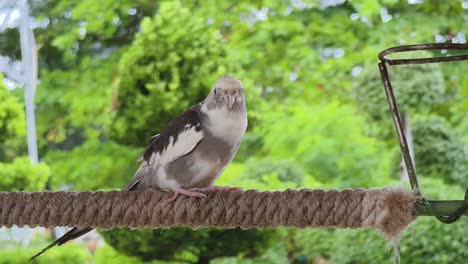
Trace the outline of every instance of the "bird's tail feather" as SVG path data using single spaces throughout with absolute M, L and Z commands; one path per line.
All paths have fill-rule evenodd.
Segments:
M 38 253 L 29 259 L 29 261 L 31 261 L 45 252 L 49 249 L 55 246 L 59 246 L 65 243 L 70 240 L 72 240 L 81 236 L 93 230 L 93 228 L 84 228 L 82 229 L 74 228 L 56 240 Z

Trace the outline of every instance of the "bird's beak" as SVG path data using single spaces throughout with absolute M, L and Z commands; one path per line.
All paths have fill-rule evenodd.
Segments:
M 228 108 L 229 110 L 233 110 L 232 109 L 237 100 L 237 96 L 235 95 L 227 95 L 226 99 L 227 98 Z

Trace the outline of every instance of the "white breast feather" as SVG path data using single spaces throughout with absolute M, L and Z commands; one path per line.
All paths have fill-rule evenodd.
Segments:
M 196 172 L 192 176 L 192 182 L 197 182 L 201 180 L 207 176 L 213 169 L 213 167 L 217 165 L 216 162 L 218 161 L 208 161 L 203 158 L 199 153 L 194 153 L 193 160 L 192 164 L 190 164 L 190 171 Z
M 205 113 L 208 117 L 210 123 L 207 127 L 214 136 L 221 138 L 226 141 L 230 142 L 234 144 L 238 143 L 242 138 L 244 134 L 247 127 L 247 118 L 245 112 L 231 112 L 224 108 L 221 108 L 209 110 L 207 109 L 206 105 L 202 105 L 201 111 Z
M 154 167 L 160 166 L 164 166 L 169 163 L 188 153 L 193 150 L 203 137 L 203 133 L 202 130 L 196 132 L 195 126 L 189 127 L 191 128 L 186 128 L 183 132 L 179 134 L 176 141 L 174 143 L 174 137 L 171 136 L 167 148 L 163 150 L 161 154 L 158 152 L 153 154 L 150 161 Z

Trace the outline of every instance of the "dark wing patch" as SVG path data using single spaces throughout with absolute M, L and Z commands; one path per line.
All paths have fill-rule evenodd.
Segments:
M 202 115 L 201 108 L 201 104 L 197 104 L 186 111 L 169 122 L 168 126 L 159 134 L 151 138 L 150 142 L 143 155 L 143 160 L 149 162 L 150 158 L 153 153 L 162 153 L 162 151 L 166 149 L 170 141 L 170 137 L 173 137 L 173 144 L 176 142 L 180 133 L 189 128 L 195 127 L 195 129 L 197 132 L 201 130 L 201 120 L 200 115 Z
M 157 134 L 151 137 L 147 147 L 146 148 L 143 155 L 136 161 L 138 161 L 149 160 L 152 154 L 153 150 L 153 146 L 158 138 L 160 134 Z

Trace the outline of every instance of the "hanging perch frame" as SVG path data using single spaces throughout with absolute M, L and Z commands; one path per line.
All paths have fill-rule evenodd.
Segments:
M 408 59 L 392 59 L 387 56 L 394 53 L 407 52 L 425 50 L 468 50 L 468 45 L 462 44 L 422 44 L 416 45 L 399 46 L 387 49 L 379 53 L 378 57 L 380 61 L 378 65 L 390 109 L 393 119 L 403 159 L 410 183 L 412 189 L 422 197 L 415 203 L 414 210 L 415 215 L 435 216 L 440 221 L 444 223 L 452 223 L 459 219 L 463 215 L 468 216 L 468 189 L 466 190 L 464 200 L 450 200 L 444 201 L 427 199 L 422 196 L 413 162 L 408 145 L 408 143 L 399 111 L 386 65 L 393 65 L 422 64 L 431 63 L 450 62 L 468 60 L 468 55 L 455 55 L 439 57 Z

